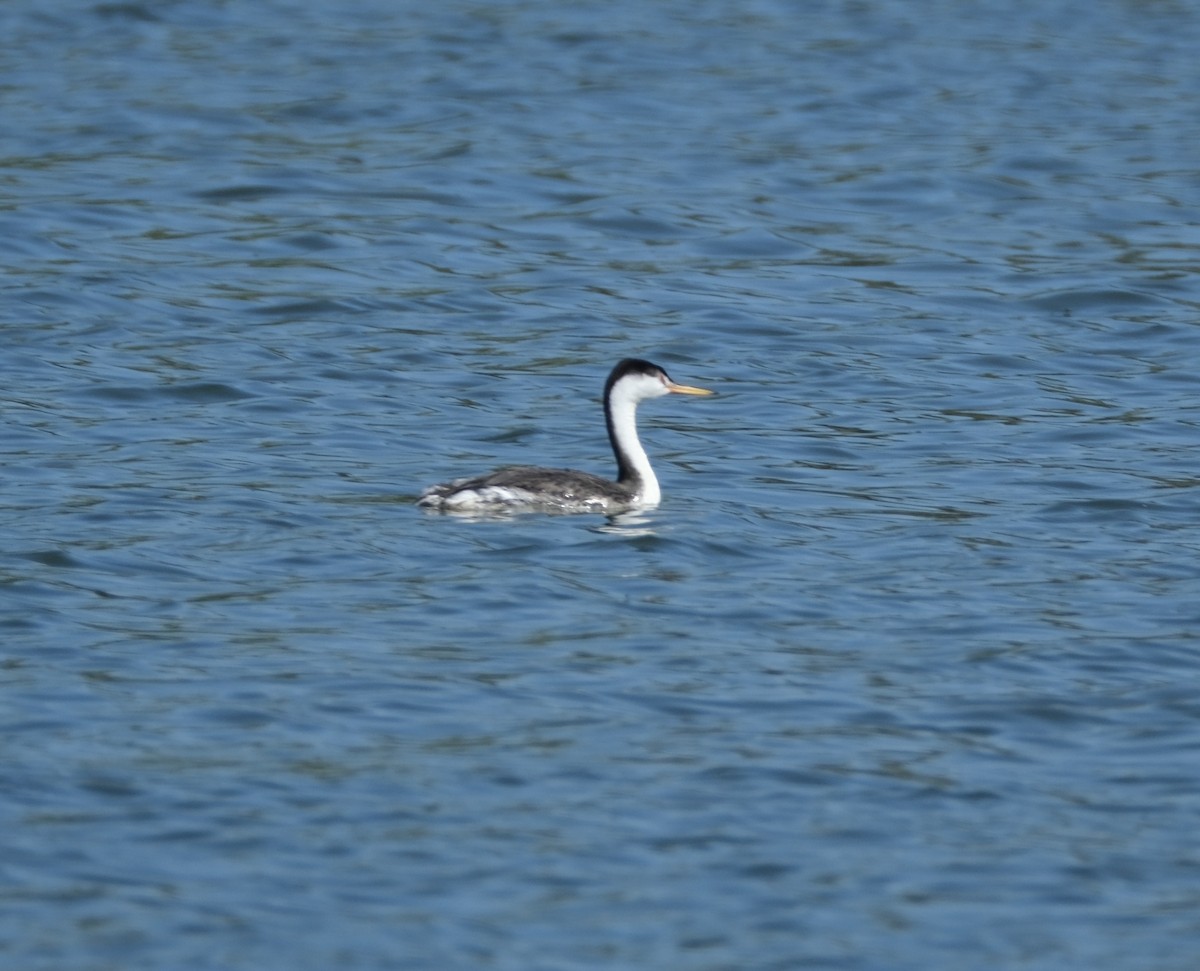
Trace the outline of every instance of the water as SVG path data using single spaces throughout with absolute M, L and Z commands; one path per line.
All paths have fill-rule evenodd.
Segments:
M 4 5 L 2 84 L 3 401 L 0 962 L 11 968 L 498 969 L 1109 969 L 1190 971 L 1200 955 L 1196 682 L 1200 626 L 1198 97 L 1199 17 L 1189 4 L 782 3 L 179 3 Z M 646 356 L 719 398 L 648 402 L 641 424 L 666 500 L 638 523 L 583 516 L 473 522 L 421 513 L 411 501 L 430 482 L 523 460 L 609 471 L 597 396 L 608 367 L 624 355 Z

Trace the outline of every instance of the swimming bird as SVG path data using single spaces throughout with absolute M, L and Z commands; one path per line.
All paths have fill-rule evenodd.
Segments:
M 577 513 L 605 513 L 657 506 L 661 499 L 660 486 L 636 431 L 636 408 L 641 401 L 670 394 L 711 395 L 713 391 L 674 383 L 662 367 L 642 359 L 622 359 L 607 377 L 603 399 L 607 431 L 617 464 L 617 479 L 613 481 L 583 471 L 522 466 L 510 467 L 477 477 L 458 479 L 426 488 L 417 504 L 443 511 L 473 512 L 535 510 Z

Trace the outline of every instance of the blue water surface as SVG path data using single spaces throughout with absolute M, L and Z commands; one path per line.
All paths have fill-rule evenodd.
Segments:
M 0 645 L 0 965 L 23 971 L 178 969 L 488 971 L 959 971 L 964 968 L 1192 971 L 1200 957 L 1200 702 L 1200 164 L 1200 13 L 1187 3 L 716 2 L 168 2 L 9 2 L 0 7 L 0 287 Z M 662 507 L 634 518 L 433 516 L 412 504 L 424 485 L 518 461 L 612 471 L 597 397 L 610 366 L 622 356 L 647 357 L 717 397 L 647 402 L 641 430 L 665 490 Z

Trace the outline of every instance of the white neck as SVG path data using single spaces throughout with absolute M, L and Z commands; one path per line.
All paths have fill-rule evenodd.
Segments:
M 618 454 L 618 462 L 624 459 L 623 466 L 640 480 L 637 496 L 638 502 L 645 505 L 657 505 L 661 499 L 660 487 L 647 455 L 639 440 L 636 424 L 637 401 L 630 396 L 614 395 L 610 402 L 611 428 L 614 449 Z

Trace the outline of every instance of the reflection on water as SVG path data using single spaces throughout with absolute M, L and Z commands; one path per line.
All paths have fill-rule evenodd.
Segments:
M 1170 968 L 1197 949 L 1192 832 L 1200 791 L 1178 755 L 1200 743 L 1193 689 L 1197 642 L 1197 212 L 1192 85 L 1200 19 L 1176 3 L 922 11 L 901 3 L 834 5 L 595 4 L 281 5 L 29 4 L 3 6 L 6 138 L 0 244 L 4 249 L 2 579 L 4 952 L 12 967 L 565 968 L 961 968 L 963 952 L 985 966 Z M 682 374 L 720 376 L 721 407 L 647 414 L 643 433 L 666 497 L 659 508 L 612 516 L 427 516 L 412 500 L 442 470 L 492 468 L 520 453 L 607 468 L 594 394 L 596 369 L 625 356 L 647 356 Z
M 607 521 L 603 524 L 592 527 L 596 532 L 609 533 L 630 537 L 651 536 L 655 534 L 656 530 L 654 526 L 655 517 L 646 511 L 632 510 L 606 517 Z

